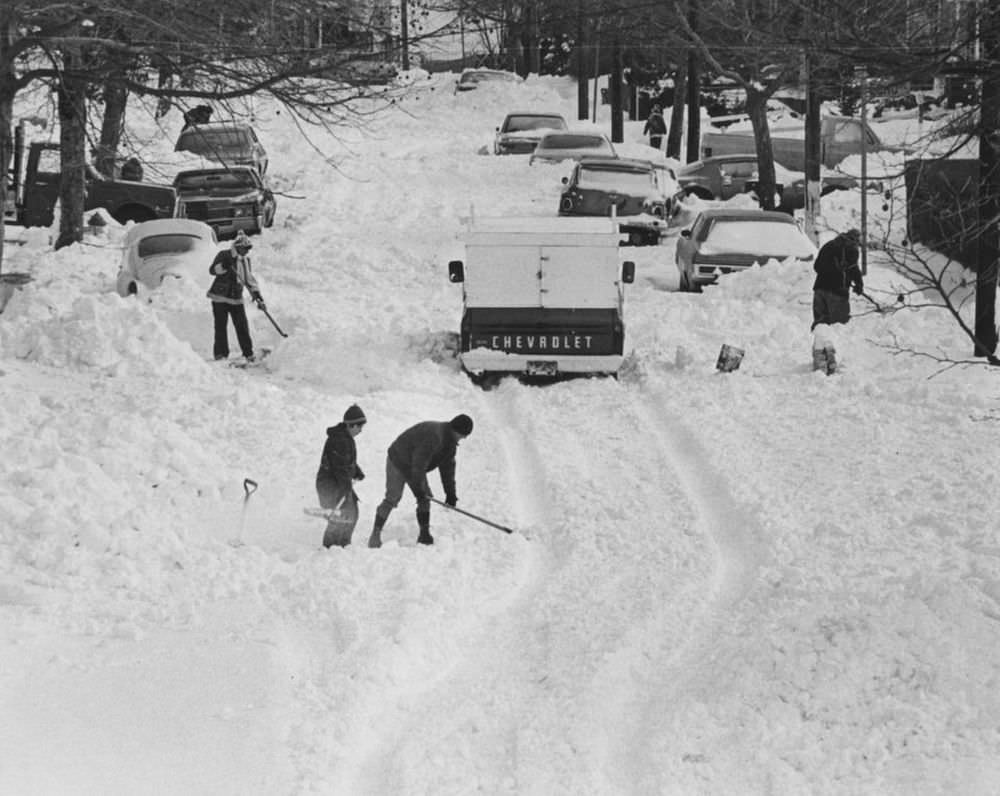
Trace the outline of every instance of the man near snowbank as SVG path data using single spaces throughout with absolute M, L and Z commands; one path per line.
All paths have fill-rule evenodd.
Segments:
M 431 492 L 427 477 L 430 471 L 438 469 L 445 494 L 445 502 L 449 507 L 457 504 L 455 481 L 455 457 L 459 443 L 473 431 L 473 421 L 468 415 L 460 414 L 446 422 L 426 421 L 417 424 L 404 431 L 390 446 L 387 453 L 385 497 L 376 510 L 374 525 L 369 541 L 369 548 L 381 548 L 381 532 L 390 513 L 398 504 L 402 496 L 404 485 L 408 485 L 417 500 L 416 516 L 419 528 L 418 543 L 427 545 L 434 544 L 429 528 Z
M 814 263 L 816 277 L 813 288 L 813 331 L 818 324 L 848 323 L 850 317 L 849 288 L 853 287 L 855 294 L 863 292 L 863 278 L 858 264 L 860 231 L 855 228 L 837 236 L 822 246 Z

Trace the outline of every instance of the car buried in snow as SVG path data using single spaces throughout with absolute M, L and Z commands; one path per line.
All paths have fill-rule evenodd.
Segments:
M 479 68 L 465 70 L 456 82 L 455 88 L 456 92 L 463 92 L 478 89 L 481 85 L 498 84 L 514 84 L 523 82 L 522 78 L 515 73 L 503 70 Z
M 121 262 L 116 281 L 116 291 L 123 297 L 157 289 L 167 281 L 174 279 L 190 279 L 207 289 L 211 280 L 208 269 L 218 250 L 217 238 L 212 228 L 203 222 L 180 218 L 153 220 L 137 224 L 129 229 L 125 237 Z
M 556 113 L 525 112 L 509 112 L 501 125 L 497 127 L 494 143 L 494 151 L 495 155 L 532 154 L 544 134 L 551 131 L 566 130 L 567 124 L 563 116 Z
M 189 125 L 182 130 L 175 145 L 175 151 L 188 153 L 204 158 L 209 161 L 227 166 L 250 165 L 262 175 L 266 173 L 268 166 L 268 156 L 254 129 L 249 123 L 234 121 L 232 122 L 213 122 Z
M 576 160 L 587 155 L 600 155 L 617 157 L 617 153 L 613 145 L 606 135 L 598 131 L 580 131 L 569 130 L 549 132 L 541 138 L 530 157 L 529 164 L 547 164 L 558 163 L 568 160 Z
M 628 243 L 632 245 L 657 245 L 666 233 L 669 220 L 681 195 L 677 181 L 669 167 L 644 159 L 601 156 L 583 156 L 575 165 L 571 174 L 562 180 L 564 186 L 557 213 L 561 216 L 611 216 L 628 219 L 619 224 L 620 231 L 628 235 Z
M 773 259 L 782 261 L 793 259 L 805 265 L 811 264 L 817 253 L 816 246 L 803 232 L 795 219 L 783 212 L 754 209 L 708 208 L 698 214 L 690 228 L 682 230 L 677 242 L 675 260 L 679 273 L 679 286 L 681 291 L 700 292 L 703 286 L 717 281 L 720 275 L 745 270 L 755 265 L 762 265 Z

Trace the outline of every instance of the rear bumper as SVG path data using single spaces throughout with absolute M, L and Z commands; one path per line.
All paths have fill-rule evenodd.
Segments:
M 479 348 L 460 354 L 460 360 L 463 368 L 469 372 L 477 375 L 488 372 L 530 374 L 534 363 L 555 363 L 556 372 L 561 374 L 570 373 L 617 373 L 624 357 L 620 354 L 604 355 L 575 355 L 513 354 L 487 349 Z

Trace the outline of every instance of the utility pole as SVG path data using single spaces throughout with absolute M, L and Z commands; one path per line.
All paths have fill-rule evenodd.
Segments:
M 819 232 L 816 224 L 821 211 L 821 96 L 816 84 L 817 76 L 815 66 L 815 58 L 808 44 L 804 52 L 803 79 L 806 95 L 806 104 L 804 138 L 805 159 L 804 168 L 806 181 L 804 210 L 805 220 L 805 232 L 815 244 L 819 245 Z M 812 30 L 812 21 L 811 8 L 807 20 L 807 32 Z M 813 41 L 810 34 L 808 40 Z
M 400 36 L 401 48 L 401 66 L 403 71 L 408 71 L 410 67 L 409 62 L 408 43 L 408 0 L 400 0 L 400 22 L 401 32 Z
M 583 0 L 577 0 L 577 29 L 576 44 L 577 90 L 577 120 L 588 120 L 588 87 L 589 79 L 585 56 L 583 10 Z
M 623 82 L 622 53 L 620 38 L 620 30 L 615 30 L 613 44 L 613 61 L 610 79 L 611 83 L 609 93 L 609 98 L 611 105 L 611 143 L 620 143 L 624 142 L 622 87 Z
M 701 79 L 700 58 L 696 48 L 692 46 L 688 50 L 687 89 L 688 131 L 686 150 L 686 162 L 690 163 L 698 160 L 700 156 L 700 125 L 701 121 L 700 104 L 700 89 Z M 688 16 L 690 26 L 693 31 L 698 32 L 698 0 L 690 0 Z

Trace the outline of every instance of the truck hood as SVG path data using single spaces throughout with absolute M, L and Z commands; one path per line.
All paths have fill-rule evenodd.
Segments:
M 233 189 L 189 190 L 179 191 L 178 195 L 181 200 L 187 203 L 200 201 L 223 200 L 227 202 L 250 202 L 255 200 L 259 197 L 256 191 L 250 191 L 240 188 Z

